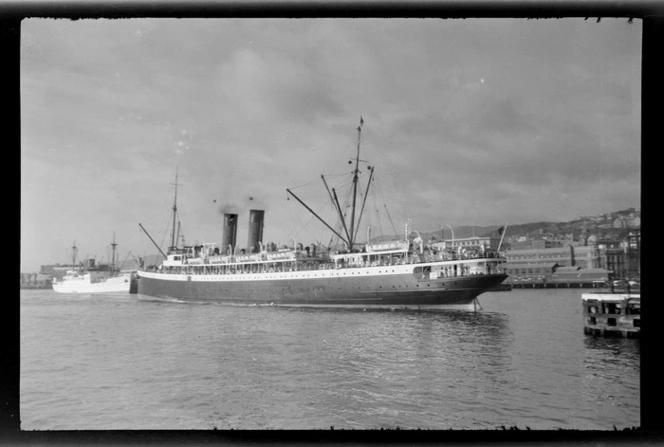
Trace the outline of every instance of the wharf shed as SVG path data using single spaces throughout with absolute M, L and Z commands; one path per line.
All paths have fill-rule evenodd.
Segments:
M 556 263 L 560 266 L 577 266 L 583 268 L 595 268 L 599 267 L 599 248 L 594 244 L 593 246 L 577 246 L 542 248 L 514 249 L 505 251 L 504 255 L 507 261 L 508 268 L 510 264 L 541 264 L 548 265 Z
M 534 276 L 539 277 L 548 277 L 554 274 L 554 273 L 559 266 L 558 263 L 514 263 L 506 265 L 506 273 L 511 277 L 530 277 Z
M 582 269 L 577 266 L 568 266 L 564 267 L 560 267 L 555 270 L 551 276 L 551 280 L 574 281 L 601 281 L 608 282 L 612 272 L 609 270 L 601 268 L 590 268 Z

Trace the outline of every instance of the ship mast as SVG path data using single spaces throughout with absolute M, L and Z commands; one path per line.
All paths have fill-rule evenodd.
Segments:
M 369 190 L 373 176 L 374 168 L 373 166 L 368 166 L 369 171 L 370 173 L 366 188 L 365 190 L 363 202 L 361 207 L 359 216 L 357 220 L 357 227 L 355 231 L 355 237 L 356 237 L 359 230 L 359 226 L 362 218 L 366 203 L 369 194 Z M 367 244 L 369 243 L 369 239 L 367 237 Z
M 360 150 L 361 134 L 361 130 L 363 123 L 362 117 L 360 117 L 360 124 L 357 129 L 358 133 L 357 146 L 356 158 L 355 163 L 355 168 L 353 172 L 353 198 L 351 216 L 350 227 L 349 250 L 352 252 L 355 239 L 355 234 L 354 230 L 355 220 L 356 200 L 357 196 L 357 186 L 359 175 L 359 158 Z
M 176 237 L 177 239 L 176 232 L 176 227 L 177 205 L 177 198 L 178 176 L 178 171 L 176 167 L 176 174 L 174 186 L 175 186 L 175 191 L 173 208 L 172 235 L 171 251 L 175 250 L 177 242 Z
M 323 175 L 321 177 L 329 195 L 331 201 L 335 207 L 341 222 L 345 236 L 343 236 L 326 222 L 289 189 L 285 190 L 292 196 L 338 237 L 347 244 L 349 251 L 352 251 L 357 233 L 356 225 L 359 229 L 359 222 L 361 219 L 366 201 L 366 192 L 368 192 L 373 173 L 373 167 L 369 167 L 370 172 L 369 181 L 360 213 L 357 223 L 355 221 L 358 188 L 359 172 L 359 162 L 365 160 L 360 160 L 361 129 L 364 122 L 362 117 L 360 117 L 360 124 L 357 129 L 358 133 L 357 145 L 356 149 L 355 168 L 352 172 L 353 176 L 353 192 L 351 216 L 349 226 L 347 226 L 334 188 L 329 188 Z M 353 164 L 351 159 L 348 164 Z
M 177 231 L 175 239 L 177 244 L 178 239 L 179 241 L 180 239 L 181 223 L 178 219 Z M 184 246 L 184 242 L 180 245 Z M 183 242 L 184 241 L 184 237 L 182 237 Z
M 112 247 L 112 255 L 111 268 L 111 272 L 114 272 L 115 270 L 115 265 L 116 253 L 115 255 L 117 245 L 115 241 L 115 231 L 113 234 L 113 241 L 111 245 Z
M 76 242 L 74 241 L 72 249 L 72 266 L 75 266 L 76 264 L 76 259 L 77 251 Z

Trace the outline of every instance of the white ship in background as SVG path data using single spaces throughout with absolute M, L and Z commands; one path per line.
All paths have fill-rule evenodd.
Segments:
M 94 293 L 130 293 L 130 289 L 132 281 L 132 272 L 122 272 L 115 267 L 115 252 L 117 244 L 115 244 L 115 236 L 112 243 L 113 255 L 111 265 L 105 264 L 95 265 L 94 259 L 89 259 L 81 269 L 74 269 L 67 271 L 66 275 L 60 280 L 54 279 L 52 285 L 54 291 L 60 293 L 81 293 L 85 294 Z M 72 265 L 76 265 L 75 261 L 76 251 L 74 250 L 74 257 Z

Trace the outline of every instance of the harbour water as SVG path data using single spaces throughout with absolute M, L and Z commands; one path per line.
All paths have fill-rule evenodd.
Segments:
M 521 428 L 601 430 L 639 426 L 639 399 L 640 343 L 638 339 L 603 339 L 584 335 L 580 289 L 551 289 L 485 293 L 478 298 L 483 310 L 475 312 L 372 311 L 243 307 L 158 301 L 139 295 L 59 295 L 50 290 L 21 290 L 21 341 L 20 405 L 22 430 L 255 429 L 343 429 L 415 428 L 430 429 L 491 429 L 515 425 Z

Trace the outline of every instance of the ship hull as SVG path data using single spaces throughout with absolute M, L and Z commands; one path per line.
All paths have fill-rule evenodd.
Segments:
M 80 294 L 101 293 L 129 293 L 131 282 L 131 276 L 128 274 L 109 278 L 99 282 L 91 282 L 89 278 L 83 277 L 75 279 L 66 279 L 60 282 L 54 282 L 52 286 L 54 291 L 60 293 Z
M 409 308 L 425 309 L 448 308 L 474 308 L 474 300 L 480 294 L 499 285 L 507 276 L 503 274 L 479 275 L 423 280 L 414 278 L 411 267 L 402 273 L 383 273 L 373 272 L 368 269 L 354 269 L 325 271 L 299 272 L 289 275 L 267 274 L 243 275 L 201 275 L 169 274 L 150 272 L 139 272 L 138 294 L 161 298 L 202 302 L 210 301 L 238 305 L 262 305 L 314 307 Z

